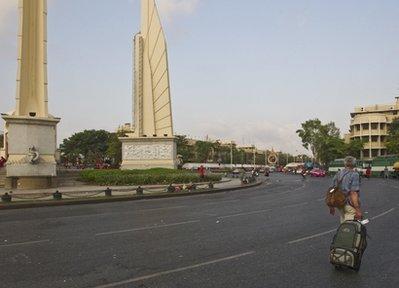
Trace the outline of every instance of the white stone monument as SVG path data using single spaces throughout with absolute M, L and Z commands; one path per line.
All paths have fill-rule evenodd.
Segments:
M 120 138 L 122 142 L 122 169 L 174 168 L 177 168 L 176 145 L 173 129 L 168 63 L 167 48 L 164 32 L 161 23 L 156 4 L 154 0 L 141 0 L 141 32 L 136 35 L 134 40 L 135 48 L 134 61 L 134 105 L 132 130 L 125 138 Z
M 35 188 L 45 188 L 51 186 L 52 178 L 56 176 L 56 163 L 55 159 L 56 145 L 56 127 L 60 120 L 48 114 L 47 75 L 47 0 L 19 0 L 19 13 L 18 52 L 18 60 L 16 110 L 1 116 L 5 121 L 5 152 L 8 159 L 7 164 L 7 175 L 10 188 L 30 189 Z

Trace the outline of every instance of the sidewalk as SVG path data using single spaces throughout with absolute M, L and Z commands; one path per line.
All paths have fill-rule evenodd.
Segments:
M 105 189 L 109 188 L 106 186 L 97 186 L 81 185 L 79 186 L 53 188 L 49 189 L 31 190 L 7 190 L 3 188 L 0 188 L 0 195 L 4 195 L 6 192 L 12 194 L 12 202 L 31 201 L 46 201 L 53 200 L 53 193 L 57 191 L 63 194 L 63 199 L 67 200 L 80 199 L 86 199 L 105 196 Z M 139 186 L 108 186 L 112 191 L 112 196 L 138 196 L 136 190 Z M 241 187 L 241 183 L 240 179 L 223 178 L 222 181 L 214 183 L 214 190 L 225 189 L 230 189 L 238 187 Z M 143 195 L 166 194 L 168 185 L 146 185 L 141 187 L 144 189 Z M 209 189 L 209 182 L 197 184 L 197 190 Z M 183 190 L 182 192 L 190 192 L 187 190 Z

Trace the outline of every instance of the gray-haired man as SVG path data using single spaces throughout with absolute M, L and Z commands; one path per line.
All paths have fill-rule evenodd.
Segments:
M 360 199 L 359 195 L 360 191 L 360 178 L 359 173 L 354 170 L 356 166 L 356 158 L 349 156 L 345 158 L 345 169 L 337 173 L 333 180 L 333 186 L 336 186 L 339 181 L 341 181 L 340 188 L 345 194 L 347 199 L 344 207 L 338 209 L 341 214 L 341 223 L 350 220 L 361 220 L 362 216 L 362 213 L 360 205 Z M 335 216 L 335 208 L 330 208 L 330 214 Z

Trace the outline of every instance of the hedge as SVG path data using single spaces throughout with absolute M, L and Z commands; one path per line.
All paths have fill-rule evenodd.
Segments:
M 216 181 L 220 181 L 222 177 L 217 174 L 210 174 L 205 176 L 202 180 L 198 174 L 198 173 L 182 170 L 177 170 L 157 168 L 156 169 L 142 170 L 85 170 L 81 172 L 80 177 L 82 181 L 93 184 L 114 186 L 145 185 L 154 185 L 183 184 Z

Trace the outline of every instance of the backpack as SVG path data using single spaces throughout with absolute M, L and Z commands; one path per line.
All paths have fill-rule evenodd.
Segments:
M 346 194 L 341 190 L 340 186 L 345 177 L 350 173 L 348 172 L 339 180 L 338 180 L 337 184 L 332 188 L 327 191 L 325 201 L 326 205 L 332 208 L 341 208 L 345 206 L 346 202 Z

